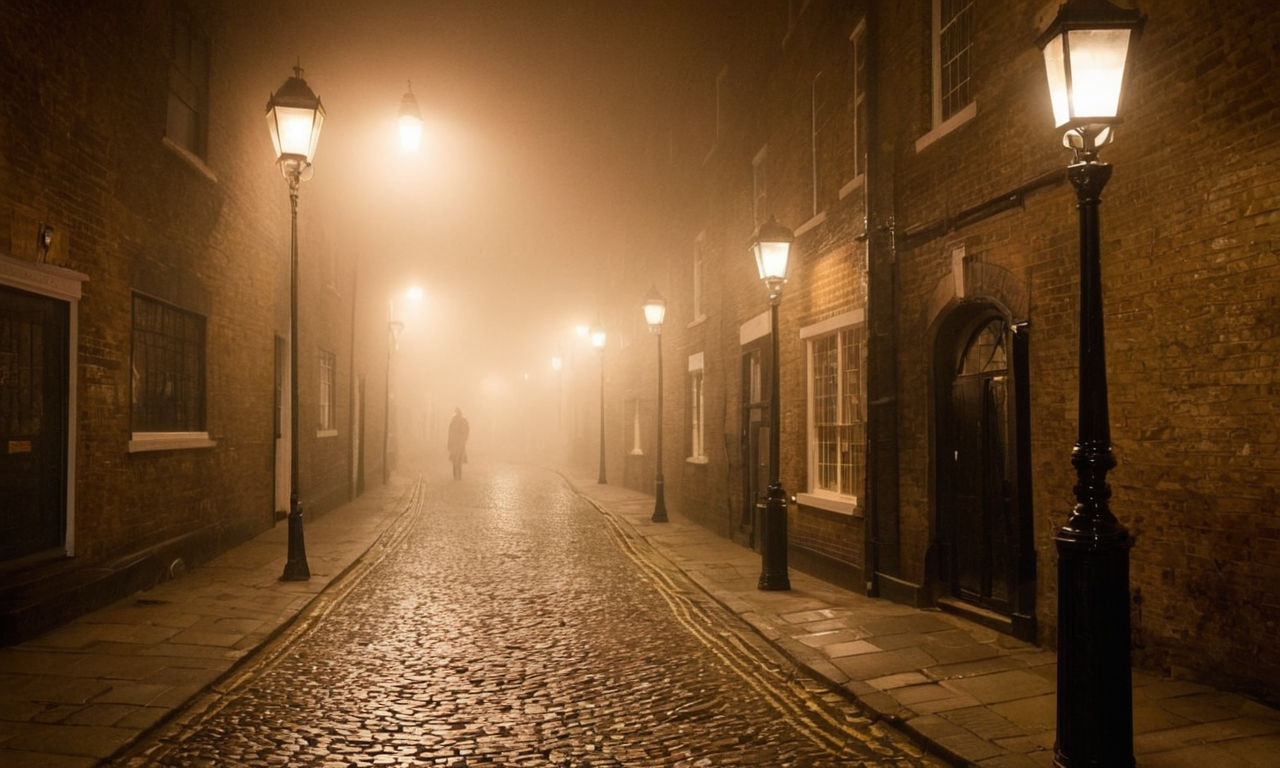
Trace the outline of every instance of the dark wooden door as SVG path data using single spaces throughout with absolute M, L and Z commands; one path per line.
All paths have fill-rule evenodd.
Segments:
M 748 533 L 748 542 L 755 548 L 759 547 L 757 504 L 763 501 L 768 486 L 769 434 L 767 405 L 764 401 L 762 365 L 762 354 L 760 350 L 752 350 L 743 355 L 743 375 L 742 379 L 744 470 L 743 514 L 740 529 Z
M 951 579 L 954 596 L 1007 614 L 1010 608 L 1012 569 L 1016 564 L 1012 461 L 1009 451 L 1010 417 L 1007 364 L 1003 338 L 1006 332 L 1002 322 L 994 321 L 974 335 L 962 360 L 962 366 L 953 382 L 950 401 L 951 469 L 950 487 Z
M 6 560 L 61 546 L 65 539 L 65 515 L 69 305 L 65 302 L 0 286 L 0 559 Z

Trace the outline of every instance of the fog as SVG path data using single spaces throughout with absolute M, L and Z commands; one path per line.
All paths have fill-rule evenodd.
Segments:
M 297 58 L 328 112 L 316 155 L 314 175 L 301 189 L 300 229 L 336 248 L 355 251 L 359 328 L 383 327 L 391 316 L 405 324 L 391 365 L 402 454 L 443 449 L 443 428 L 456 405 L 469 416 L 476 445 L 541 450 L 540 432 L 559 420 L 552 356 L 573 354 L 573 326 L 597 319 L 599 294 L 628 237 L 625 206 L 620 197 L 643 141 L 644 86 L 663 61 L 656 42 L 671 39 L 669 15 L 651 3 L 549 1 L 453 2 L 290 2 L 252 11 L 270 16 L 254 58 L 267 68 L 268 89 L 279 87 Z M 420 152 L 407 155 L 399 145 L 396 121 L 402 95 L 411 87 L 425 123 Z M 331 220 L 307 219 L 315 211 L 342 212 Z M 404 296 L 413 285 L 423 291 L 420 301 Z M 282 36 L 272 23 L 292 31 Z

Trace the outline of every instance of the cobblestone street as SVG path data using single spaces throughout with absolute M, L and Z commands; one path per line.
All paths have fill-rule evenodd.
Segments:
M 418 486 L 416 507 L 391 531 L 382 555 L 358 565 L 304 616 L 223 685 L 117 762 L 121 765 L 222 766 L 310 765 L 585 766 L 742 766 L 936 765 L 902 735 L 872 723 L 846 699 L 803 677 L 751 631 L 550 471 L 502 466 L 476 469 L 457 482 L 433 475 Z

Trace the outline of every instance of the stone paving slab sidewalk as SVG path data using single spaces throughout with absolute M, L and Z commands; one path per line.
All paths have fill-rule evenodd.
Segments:
M 955 616 L 901 605 L 849 591 L 791 569 L 789 591 L 758 591 L 760 555 L 685 519 L 668 506 L 669 523 L 651 523 L 654 497 L 615 486 L 598 484 L 586 473 L 569 471 L 565 475 L 581 493 L 646 540 L 699 585 L 809 672 L 850 694 L 869 709 L 916 735 L 953 761 L 993 768 L 1039 768 L 1052 765 L 1055 722 L 1056 654 Z M 1134 670 L 1135 755 L 1140 768 L 1280 766 L 1280 712 L 1242 696 Z
M 181 578 L 164 582 L 16 646 L 0 649 L 0 764 L 9 768 L 79 768 L 100 764 L 234 669 L 238 663 L 292 622 L 308 604 L 359 559 L 406 509 L 411 481 L 396 477 L 391 484 L 373 489 L 352 503 L 305 521 L 304 536 L 311 579 L 303 582 L 279 582 L 287 552 L 287 526 L 284 522 L 196 568 Z

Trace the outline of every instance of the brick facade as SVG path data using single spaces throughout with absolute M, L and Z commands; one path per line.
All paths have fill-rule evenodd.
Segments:
M 1017 509 L 1008 600 L 1009 630 L 1052 646 L 1056 635 L 1056 531 L 1074 502 L 1069 455 L 1076 436 L 1079 263 L 1074 194 L 1063 173 L 1071 157 L 1052 124 L 1037 38 L 1058 4 L 976 3 L 972 6 L 971 114 L 935 131 L 932 112 L 932 3 L 812 2 L 734 4 L 732 40 L 698 38 L 679 56 L 658 109 L 665 151 L 654 151 L 654 236 L 630 254 L 637 265 L 606 288 L 609 305 L 638 317 L 644 288 L 656 273 L 667 298 L 665 460 L 667 503 L 718 532 L 751 541 L 745 481 L 742 326 L 768 307 L 744 245 L 754 228 L 752 159 L 767 156 L 767 211 L 799 233 L 781 306 L 781 480 L 788 493 L 803 495 L 789 513 L 792 564 L 918 604 L 948 603 L 963 540 L 949 517 L 952 388 L 957 357 L 985 317 L 1003 321 L 1011 360 L 998 385 L 1008 388 L 1009 489 Z M 1153 7 L 1133 60 L 1122 126 L 1101 157 L 1116 168 L 1102 205 L 1103 271 L 1112 432 L 1118 467 L 1111 474 L 1112 508 L 1136 539 L 1131 558 L 1135 664 L 1230 686 L 1273 699 L 1280 688 L 1280 657 L 1268 646 L 1280 620 L 1277 527 L 1277 302 L 1280 295 L 1280 130 L 1280 88 L 1273 79 L 1280 14 L 1269 5 L 1238 0 L 1213 8 L 1182 0 Z M 801 330 L 847 310 L 867 318 L 868 477 L 852 516 L 809 507 L 808 356 Z M 850 38 L 863 22 L 870 51 L 870 141 L 865 176 L 850 186 L 852 101 L 846 71 Z M 684 378 L 687 355 L 700 352 L 705 356 L 708 462 L 690 465 L 676 447 L 689 427 Z M 610 365 L 630 373 L 606 399 L 653 403 L 652 346 L 614 352 Z M 689 263 L 699 232 L 706 252 L 706 320 L 691 317 Z M 652 488 L 653 465 L 648 459 L 624 478 L 636 488 Z M 815 89 L 828 126 L 813 139 Z M 720 132 L 708 152 L 707 129 L 718 103 Z

